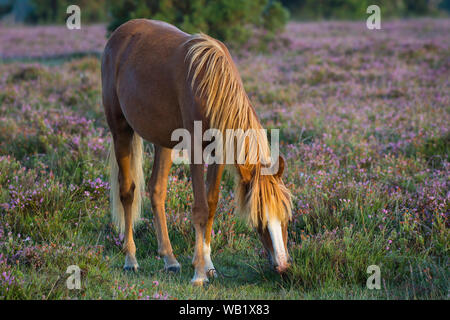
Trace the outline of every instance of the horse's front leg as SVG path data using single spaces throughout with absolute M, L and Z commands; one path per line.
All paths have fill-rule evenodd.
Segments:
M 205 270 L 204 247 L 204 238 L 205 230 L 208 219 L 208 206 L 205 187 L 204 176 L 204 165 L 196 164 L 191 164 L 192 183 L 194 196 L 194 202 L 192 214 L 192 222 L 193 222 L 196 234 L 195 250 L 193 260 L 192 262 L 195 269 L 195 274 L 191 281 L 192 285 L 200 286 L 209 281 Z
M 172 272 L 179 272 L 181 267 L 174 255 L 168 233 L 165 210 L 165 202 L 167 190 L 167 185 L 170 168 L 172 164 L 171 157 L 171 149 L 165 148 L 155 145 L 155 154 L 152 174 L 149 183 L 149 189 L 154 218 L 154 222 L 158 243 L 158 254 L 164 258 L 165 270 Z
M 216 209 L 220 191 L 220 183 L 223 171 L 224 165 L 222 164 L 213 164 L 208 167 L 206 184 L 207 188 L 208 216 L 208 218 L 205 231 L 204 248 L 205 270 L 208 276 L 212 277 L 212 276 L 216 277 L 217 273 L 211 259 L 211 233 Z

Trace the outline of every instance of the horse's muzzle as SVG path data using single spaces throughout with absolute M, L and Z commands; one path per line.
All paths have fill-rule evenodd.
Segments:
M 270 263 L 273 267 L 276 272 L 280 274 L 284 274 L 289 268 L 291 259 L 289 258 L 286 260 L 283 259 L 282 261 L 278 263 L 279 262 L 273 261 L 276 260 L 272 258 L 271 254 L 269 254 L 269 261 Z
M 275 266 L 275 271 L 280 274 L 282 274 L 286 273 L 290 266 L 290 264 L 286 262 L 287 263 L 278 264 L 280 265 Z

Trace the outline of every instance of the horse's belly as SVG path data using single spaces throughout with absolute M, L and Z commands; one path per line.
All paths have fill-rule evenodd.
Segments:
M 136 132 L 144 139 L 155 144 L 168 148 L 173 148 L 177 143 L 177 141 L 172 141 L 172 134 L 175 130 L 183 127 L 180 113 L 178 109 L 177 105 L 166 105 L 160 102 L 159 104 L 149 103 L 122 108 L 127 121 L 134 130 Z

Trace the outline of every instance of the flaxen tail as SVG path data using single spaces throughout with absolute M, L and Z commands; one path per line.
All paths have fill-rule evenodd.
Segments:
M 143 155 L 143 145 L 142 138 L 134 132 L 131 148 L 131 177 L 134 182 L 135 186 L 134 196 L 132 206 L 132 222 L 134 226 L 139 221 L 142 204 L 142 195 L 145 187 L 142 163 Z M 122 235 L 125 228 L 124 209 L 120 199 L 120 189 L 118 177 L 119 171 L 114 149 L 114 142 L 112 141 L 109 155 L 110 181 L 110 201 L 112 220 Z

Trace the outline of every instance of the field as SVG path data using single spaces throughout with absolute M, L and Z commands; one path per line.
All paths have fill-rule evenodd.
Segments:
M 158 256 L 150 203 L 147 196 L 144 205 L 144 218 L 134 232 L 140 271 L 135 274 L 122 272 L 121 238 L 112 226 L 109 211 L 109 189 L 106 159 L 110 138 L 102 110 L 99 55 L 106 40 L 104 26 L 85 26 L 79 34 L 62 27 L 0 28 L 1 58 L 0 79 L 0 298 L 9 299 L 398 299 L 449 299 L 449 232 L 450 62 L 450 20 L 419 20 L 383 22 L 383 30 L 367 30 L 364 22 L 290 23 L 278 39 L 266 39 L 264 46 L 253 43 L 232 52 L 246 88 L 264 127 L 280 129 L 281 149 L 288 163 L 285 181 L 294 196 L 293 218 L 289 228 L 289 250 L 294 262 L 290 272 L 283 278 L 272 272 L 256 232 L 235 216 L 231 175 L 225 171 L 212 242 L 212 259 L 220 274 L 207 288 L 191 287 L 194 234 L 190 219 L 192 198 L 189 167 L 181 165 L 172 167 L 166 206 L 170 235 L 176 256 L 183 267 L 180 275 L 164 274 L 163 263 Z M 66 285 L 68 265 L 78 265 L 81 269 L 81 290 L 69 290 Z M 381 271 L 381 290 L 369 290 L 366 286 L 368 265 L 378 265 Z M 145 144 L 145 173 L 149 178 L 152 161 L 152 145 Z

